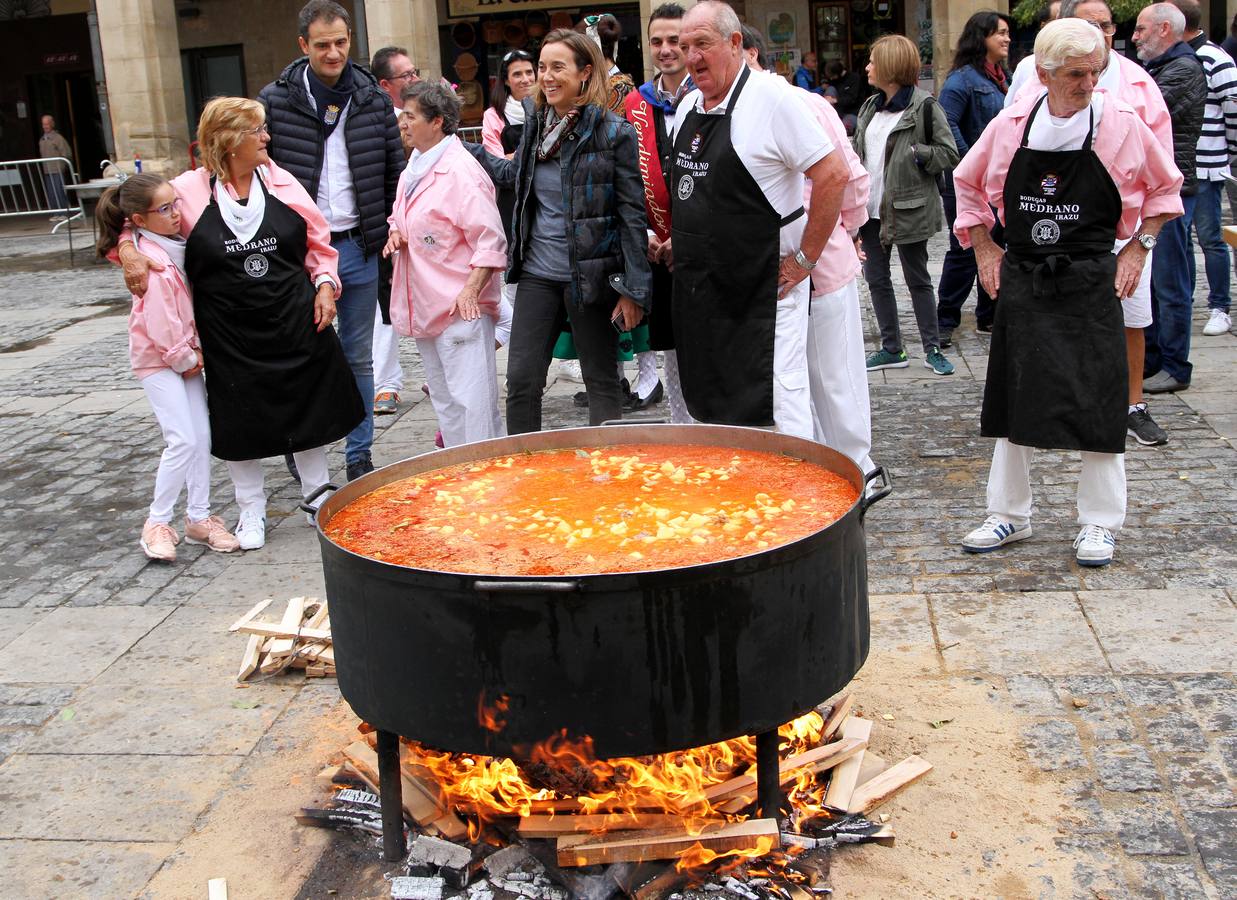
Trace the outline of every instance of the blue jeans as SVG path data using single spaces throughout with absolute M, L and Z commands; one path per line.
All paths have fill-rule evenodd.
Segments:
M 372 337 L 377 300 L 378 282 L 377 253 L 366 258 L 360 236 L 332 238 L 332 246 L 339 254 L 339 274 L 343 289 L 336 303 L 338 316 L 337 325 L 341 343 L 366 409 L 366 416 L 345 439 L 345 460 L 347 464 L 356 463 L 370 453 L 373 440 L 373 405 L 374 385 L 372 359 Z
M 1221 201 L 1224 191 L 1224 181 L 1199 180 L 1197 193 L 1195 197 L 1194 226 L 1197 231 L 1199 243 L 1203 250 L 1208 286 L 1208 308 L 1228 312 L 1230 308 L 1230 251 L 1222 236 L 1222 208 Z M 1196 283 L 1196 264 L 1190 232 L 1187 232 L 1187 248 L 1191 285 Z
M 962 308 L 974 286 L 977 292 L 976 307 L 977 325 L 991 325 L 995 312 L 995 305 L 992 299 L 978 282 L 976 262 L 973 249 L 962 247 L 955 235 L 953 229 L 956 218 L 956 196 L 951 173 L 946 173 L 942 197 L 949 236 L 949 249 L 944 256 L 937 292 L 937 315 L 939 330 L 943 332 L 951 332 L 959 326 Z M 1002 246 L 1003 238 L 1003 229 L 998 221 L 992 232 L 993 240 Z
M 1189 361 L 1193 295 L 1187 244 L 1195 207 L 1196 196 L 1181 197 L 1185 211 L 1184 216 L 1169 221 L 1162 229 L 1152 257 L 1152 296 L 1153 322 L 1145 330 L 1147 346 L 1144 370 L 1149 373 L 1165 370 L 1181 384 L 1189 384 L 1193 370 Z

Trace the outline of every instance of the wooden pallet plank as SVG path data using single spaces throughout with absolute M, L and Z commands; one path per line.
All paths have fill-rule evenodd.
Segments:
M 852 795 L 847 806 L 847 813 L 868 813 L 886 802 L 902 789 L 926 775 L 934 767 L 928 762 L 915 754 L 898 763 L 865 784 L 858 786 Z
M 845 812 L 857 785 L 864 753 L 862 750 L 834 769 L 825 797 L 825 806 Z M 870 739 L 872 724 L 871 720 L 850 716 L 842 727 L 842 737 L 859 740 L 866 742 Z
M 556 815 L 533 815 L 520 819 L 517 830 L 520 836 L 526 838 L 553 838 L 568 834 L 596 833 L 635 830 L 675 828 L 683 824 L 683 817 L 676 814 L 654 813 L 633 813 L 627 814 Z M 718 819 L 718 824 L 722 824 L 723 820 Z
M 558 865 L 567 867 L 676 858 L 697 844 L 718 854 L 733 850 L 760 850 L 764 853 L 781 845 L 776 819 L 751 819 L 740 823 L 727 824 L 715 827 L 709 826 L 695 835 L 684 828 L 665 830 L 635 831 L 598 836 L 592 835 L 559 837 L 557 847 Z

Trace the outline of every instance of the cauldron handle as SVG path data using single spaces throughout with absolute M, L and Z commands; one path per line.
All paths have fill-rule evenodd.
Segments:
M 886 467 L 882 465 L 877 467 L 865 476 L 863 489 L 860 499 L 860 515 L 864 516 L 871 506 L 888 496 L 893 490 L 890 476 Z M 869 493 L 868 486 L 879 477 L 883 484 Z
M 578 591 L 580 582 L 573 580 L 566 580 L 562 581 L 552 580 L 522 581 L 510 580 L 478 580 L 473 583 L 474 589 L 479 592 L 512 593 L 571 592 Z
M 307 497 L 299 504 L 300 509 L 311 515 L 316 517 L 318 507 L 311 504 L 328 491 L 334 492 L 339 490 L 339 486 L 329 482 L 319 487 Z

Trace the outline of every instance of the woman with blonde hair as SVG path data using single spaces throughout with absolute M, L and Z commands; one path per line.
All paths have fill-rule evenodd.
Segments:
M 939 375 L 951 375 L 955 368 L 940 352 L 934 287 L 927 267 L 927 240 L 945 226 L 937 177 L 957 164 L 959 156 L 946 114 L 928 93 L 916 87 L 921 65 L 918 50 L 913 42 L 901 35 L 884 35 L 873 44 L 867 69 L 869 83 L 878 90 L 860 108 L 855 134 L 855 148 L 870 176 L 869 220 L 859 231 L 865 256 L 864 269 L 881 335 L 881 347 L 867 358 L 867 371 L 909 366 L 898 324 L 898 309 L 890 274 L 891 247 L 896 247 L 911 298 L 924 353 L 923 365 Z
M 171 182 L 181 203 L 180 233 L 186 237 L 184 268 L 193 292 L 194 314 L 203 350 L 212 455 L 228 461 L 241 512 L 236 534 L 242 548 L 253 549 L 264 545 L 266 503 L 261 459 L 291 453 L 299 469 L 304 497 L 310 498 L 329 482 L 325 445 L 346 435 L 365 417 L 365 407 L 332 325 L 339 286 L 336 251 L 331 247 L 328 225 L 313 200 L 291 174 L 270 162 L 266 147 L 270 140 L 261 103 L 241 98 L 217 98 L 206 104 L 198 128 L 203 167 L 182 174 Z M 146 271 L 130 241 L 120 245 L 128 282 Z
M 508 355 L 507 429 L 512 434 L 540 430 L 542 393 L 556 340 L 568 317 L 588 396 L 590 424 L 621 418 L 623 397 L 616 362 L 619 331 L 629 331 L 642 319 L 649 305 L 651 275 L 647 258 L 647 224 L 634 127 L 607 110 L 609 88 L 602 53 L 593 39 L 571 30 L 560 28 L 547 35 L 540 50 L 538 82 L 532 98 L 524 100 L 526 126 L 513 159 L 497 157 L 474 145 L 469 146 L 499 187 L 514 187 L 516 199 L 508 250 L 508 282 L 519 282 Z

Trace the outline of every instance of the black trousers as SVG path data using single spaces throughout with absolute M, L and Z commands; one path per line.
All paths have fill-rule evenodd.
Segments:
M 541 431 L 542 396 L 554 346 L 570 315 L 571 330 L 589 400 L 590 426 L 622 417 L 622 393 L 617 364 L 618 333 L 609 320 L 614 306 L 605 302 L 582 308 L 568 308 L 570 284 L 524 275 L 520 280 L 515 301 L 507 367 L 507 427 L 509 435 Z

